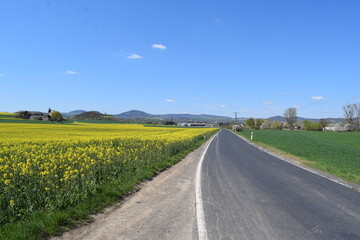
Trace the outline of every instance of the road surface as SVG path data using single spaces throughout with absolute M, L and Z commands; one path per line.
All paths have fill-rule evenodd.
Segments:
M 234 134 L 228 131 L 221 131 L 213 140 L 204 158 L 201 177 L 202 198 L 208 239 L 272 239 L 276 240 L 285 239 L 297 240 L 304 239 L 360 239 L 360 193 L 356 191 L 297 167 L 264 152 L 252 146 Z

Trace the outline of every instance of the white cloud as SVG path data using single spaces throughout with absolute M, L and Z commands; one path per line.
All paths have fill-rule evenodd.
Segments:
M 78 73 L 75 71 L 69 70 L 64 73 L 66 74 L 73 74 L 71 75 L 76 74 Z
M 323 100 L 324 100 L 326 99 L 322 96 L 312 96 L 311 99 L 314 100 L 318 101 Z
M 228 106 L 224 104 L 222 104 L 218 107 L 222 108 L 226 108 Z
M 200 98 L 197 96 L 192 96 L 191 99 L 194 100 L 198 100 Z
M 354 100 L 356 101 L 360 101 L 360 95 L 359 97 L 355 97 Z M 0 75 L 1 77 L 1 73 Z
M 167 99 L 164 101 L 171 103 L 175 102 L 175 100 L 171 99 Z
M 164 50 L 168 48 L 167 47 L 161 44 L 154 44 L 153 43 L 152 48 Z
M 143 58 L 143 57 L 137 54 L 133 54 L 126 57 L 129 59 L 139 59 Z
M 274 103 L 270 100 L 266 100 L 268 101 L 264 101 L 263 104 L 264 105 L 271 105 Z

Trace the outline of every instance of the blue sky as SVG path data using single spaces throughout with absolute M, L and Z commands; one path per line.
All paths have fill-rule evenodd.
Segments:
M 343 117 L 343 104 L 360 102 L 360 0 L 273 0 L 193 1 L 185 0 L 150 1 L 142 0 L 117 1 L 27 0 L 5 0 L 0 2 L 0 111 L 36 110 L 47 111 L 48 107 L 64 112 L 78 109 L 99 111 L 113 114 L 135 109 L 153 113 L 175 113 L 214 114 L 232 116 L 235 111 L 242 117 L 269 117 L 282 114 L 287 107 L 297 107 L 299 117 Z

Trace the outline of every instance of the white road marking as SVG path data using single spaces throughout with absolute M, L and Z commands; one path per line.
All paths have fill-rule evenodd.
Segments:
M 204 213 L 202 197 L 201 190 L 201 175 L 202 163 L 204 159 L 204 157 L 212 141 L 218 134 L 217 132 L 216 136 L 215 134 L 208 143 L 201 157 L 197 168 L 195 182 L 195 199 L 196 215 L 198 234 L 198 239 L 201 240 L 208 240 L 206 225 Z

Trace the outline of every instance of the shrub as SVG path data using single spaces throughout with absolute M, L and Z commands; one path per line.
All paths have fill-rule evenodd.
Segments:
M 317 122 L 312 122 L 308 120 L 304 120 L 302 123 L 302 128 L 306 130 L 307 131 L 321 131 L 322 129 L 321 123 Z
M 273 130 L 282 130 L 283 128 L 283 124 L 280 122 L 276 121 L 272 123 L 271 128 Z
M 18 118 L 26 119 L 30 119 L 31 115 L 31 113 L 27 111 L 21 111 L 17 113 L 16 116 Z
M 261 126 L 264 121 L 264 120 L 260 118 L 261 119 L 256 119 L 255 122 L 255 129 L 258 130 L 259 130 Z
M 60 112 L 56 111 L 52 111 L 50 115 L 53 121 L 60 122 L 64 119 L 63 118 Z
M 248 129 L 254 129 L 255 127 L 255 122 L 254 118 L 250 118 L 245 121 L 247 122 L 245 122 Z

